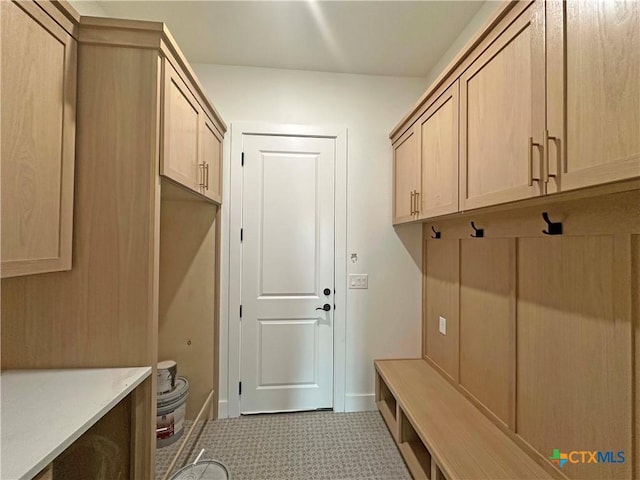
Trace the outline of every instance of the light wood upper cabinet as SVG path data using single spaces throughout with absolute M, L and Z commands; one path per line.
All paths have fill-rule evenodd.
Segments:
M 419 140 L 414 128 L 413 127 L 400 137 L 393 146 L 394 161 L 393 165 L 394 171 L 393 214 L 393 224 L 403 223 L 417 219 L 417 205 L 416 198 L 419 198 L 420 178 L 420 163 Z
M 550 192 L 568 190 L 640 176 L 640 2 L 633 0 L 617 2 L 595 1 L 547 2 L 547 115 L 548 131 L 551 138 L 546 146 L 549 153 L 549 168 L 551 175 L 548 188 Z
M 198 103 L 176 71 L 169 62 L 164 61 L 164 141 L 161 165 L 161 174 L 194 191 L 201 191 L 203 184 L 203 169 L 200 165 L 198 145 L 202 112 Z
M 198 193 L 217 203 L 221 203 L 222 135 L 214 122 L 209 117 L 180 75 L 168 60 L 164 60 L 164 109 L 163 113 L 164 139 L 161 164 L 161 174 L 189 189 Z
M 73 191 L 75 145 L 77 42 L 41 9 L 35 3 L 1 1 L 1 55 L 2 61 L 1 96 L 2 100 L 1 125 L 2 251 L 2 278 L 71 269 L 72 255 Z
M 420 136 L 421 182 L 419 201 L 419 218 L 425 218 L 457 212 L 458 208 L 458 120 L 459 116 L 458 103 L 458 81 L 446 90 L 427 110 L 419 119 L 417 128 Z
M 222 161 L 222 135 L 206 115 L 202 115 L 201 129 L 200 134 L 200 164 L 203 170 L 203 191 L 204 195 L 220 204 L 221 202 L 222 185 L 221 183 Z
M 473 62 L 460 78 L 460 155 L 461 159 L 460 184 L 460 210 L 497 204 L 539 195 L 544 192 L 543 182 L 539 181 L 542 152 L 536 145 L 541 143 L 544 125 L 544 3 L 540 1 L 534 3 L 503 31 L 497 39 Z

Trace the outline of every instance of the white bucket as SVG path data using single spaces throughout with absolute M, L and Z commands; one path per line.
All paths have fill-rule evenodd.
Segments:
M 157 363 L 157 394 L 159 395 L 171 392 L 175 387 L 175 381 L 177 377 L 177 363 L 171 359 Z
M 179 376 L 176 380 L 176 388 L 171 392 L 164 394 L 158 395 L 157 399 L 156 436 L 158 449 L 159 448 L 172 444 L 182 436 L 183 430 L 186 407 L 186 400 L 188 396 L 189 385 L 187 379 Z

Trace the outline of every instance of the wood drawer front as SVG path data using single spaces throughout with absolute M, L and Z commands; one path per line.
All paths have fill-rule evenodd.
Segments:
M 202 169 L 199 165 L 199 141 L 202 112 L 197 101 L 171 64 L 164 60 L 164 80 L 163 145 L 161 161 L 161 174 L 194 191 L 201 192 L 202 178 Z
M 77 45 L 75 40 L 34 3 L 3 1 L 1 5 L 2 13 L 2 93 L 2 257 L 2 278 L 71 269 L 75 139 L 77 61 Z

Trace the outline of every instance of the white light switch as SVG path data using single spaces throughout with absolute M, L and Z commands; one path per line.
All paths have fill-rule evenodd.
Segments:
M 349 274 L 349 289 L 368 289 L 368 274 Z
M 440 316 L 439 319 L 439 333 L 443 335 L 446 335 L 446 322 L 447 322 L 446 318 Z

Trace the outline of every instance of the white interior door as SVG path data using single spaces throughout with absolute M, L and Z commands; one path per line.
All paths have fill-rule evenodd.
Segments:
M 241 373 L 242 391 L 240 399 L 240 413 L 306 410 L 332 407 L 333 389 L 334 231 L 334 198 L 335 138 L 289 136 L 243 135 L 244 165 L 243 169 L 242 260 Z

